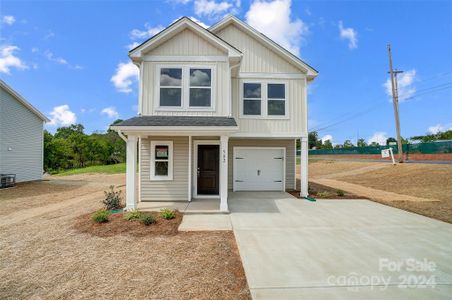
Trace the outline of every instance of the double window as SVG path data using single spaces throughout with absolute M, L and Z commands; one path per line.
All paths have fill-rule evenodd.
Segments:
M 248 82 L 244 81 L 242 88 L 242 116 L 247 117 L 287 117 L 287 102 L 286 83 L 272 82 Z
M 158 93 L 159 97 L 158 102 L 158 108 L 165 109 L 175 109 L 179 108 L 183 109 L 187 108 L 192 109 L 208 109 L 213 108 L 212 90 L 213 86 L 213 68 L 209 67 L 191 67 L 185 66 L 183 67 L 163 67 L 159 68 L 159 84 Z
M 151 149 L 150 153 L 151 159 L 150 174 L 151 180 L 173 180 L 173 141 L 151 141 Z

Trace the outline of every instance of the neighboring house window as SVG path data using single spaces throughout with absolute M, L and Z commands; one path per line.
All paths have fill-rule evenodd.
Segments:
M 150 180 L 173 180 L 173 141 L 151 141 L 151 149 L 150 153 L 151 157 L 151 167 Z
M 156 96 L 159 97 L 156 106 L 157 109 L 166 110 L 178 110 L 182 109 L 201 110 L 210 110 L 214 109 L 213 97 L 214 93 L 214 67 L 202 66 L 204 67 L 184 66 L 171 67 L 163 66 L 158 68 L 159 82 Z
M 211 69 L 200 69 L 190 68 L 190 82 L 189 105 L 191 107 L 211 107 Z
M 267 86 L 267 112 L 269 116 L 284 116 L 285 114 L 285 84 L 279 84 L 269 83 Z
M 286 92 L 287 85 L 286 83 L 261 81 L 263 82 L 243 82 L 242 91 L 242 116 L 245 117 L 274 118 L 283 118 L 287 117 L 287 90 Z
M 160 106 L 175 107 L 180 107 L 182 103 L 182 68 L 161 68 L 160 71 Z
M 262 101 L 261 92 L 261 84 L 259 83 L 244 83 L 243 92 L 243 114 L 246 115 L 261 115 L 261 99 Z

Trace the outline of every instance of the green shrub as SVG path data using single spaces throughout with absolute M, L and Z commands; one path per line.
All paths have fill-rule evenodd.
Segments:
M 147 214 L 143 214 L 142 219 L 141 217 L 141 222 L 145 225 L 147 226 L 152 224 L 155 223 L 155 218 L 151 215 Z
M 141 211 L 135 210 L 131 210 L 133 211 L 126 212 L 123 217 L 126 220 L 131 221 L 135 220 L 139 220 L 143 217 L 143 213 Z
M 108 191 L 104 191 L 105 197 L 105 198 L 102 202 L 107 210 L 118 209 L 122 208 L 121 202 L 122 204 L 122 192 L 121 190 L 117 191 L 114 190 L 114 185 L 111 185 Z
M 176 217 L 176 214 L 174 210 L 169 209 L 165 208 L 167 209 L 162 209 L 160 212 L 160 217 L 164 219 L 168 220 L 172 219 Z
M 341 190 L 337 190 L 336 193 L 338 196 L 343 197 L 345 194 L 345 192 Z
M 97 223 L 101 223 L 108 222 L 109 221 L 109 217 L 111 214 L 111 212 L 107 210 L 102 209 L 95 212 L 91 215 L 91 219 L 95 222 Z
M 327 191 L 325 191 L 317 193 L 317 197 L 323 198 L 327 198 L 327 197 L 331 196 L 331 193 Z

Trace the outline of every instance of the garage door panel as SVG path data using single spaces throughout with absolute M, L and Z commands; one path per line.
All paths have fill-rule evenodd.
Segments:
M 284 149 L 264 148 L 255 148 L 251 149 L 247 148 L 236 147 L 234 154 L 234 188 L 238 191 L 253 191 L 257 190 L 274 191 L 279 191 L 284 190 Z

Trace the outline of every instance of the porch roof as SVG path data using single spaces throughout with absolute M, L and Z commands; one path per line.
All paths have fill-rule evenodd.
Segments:
M 208 116 L 204 117 L 200 116 L 157 116 L 139 116 L 131 118 L 110 126 L 111 129 L 131 134 L 143 133 L 143 134 L 151 132 L 155 134 L 158 133 L 170 133 L 180 135 L 189 135 L 194 133 L 199 134 L 205 133 L 210 135 L 214 132 L 233 132 L 239 129 L 234 117 L 220 117 Z
M 202 127 L 211 126 L 221 127 L 230 126 L 234 127 L 238 125 L 233 117 L 215 117 L 207 116 L 209 117 L 191 116 L 138 116 L 123 121 L 119 123 L 112 126 L 112 127 L 135 126 L 172 126 L 170 127 L 179 126 L 198 126 Z

